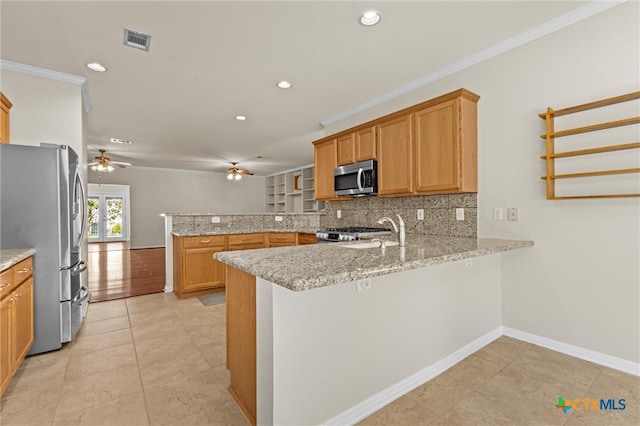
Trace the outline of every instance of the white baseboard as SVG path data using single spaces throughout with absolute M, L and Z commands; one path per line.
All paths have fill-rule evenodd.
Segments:
M 536 335 L 507 327 L 502 327 L 502 331 L 503 335 L 518 339 L 584 360 L 588 361 L 633 375 L 640 376 L 640 363 L 629 361 L 624 359 L 601 353 L 565 343 Z
M 461 348 L 450 355 L 394 385 L 384 390 L 338 415 L 324 422 L 323 425 L 352 425 L 362 420 L 393 401 L 439 375 L 464 359 L 503 335 L 501 327 L 482 336 Z
M 324 422 L 323 425 L 352 425 L 364 419 L 388 404 L 446 371 L 453 366 L 503 335 L 521 340 L 584 360 L 637 376 L 640 376 L 640 364 L 619 358 L 521 331 L 506 327 L 499 327 L 468 344 L 448 356 L 394 385 L 378 393 L 338 415 Z

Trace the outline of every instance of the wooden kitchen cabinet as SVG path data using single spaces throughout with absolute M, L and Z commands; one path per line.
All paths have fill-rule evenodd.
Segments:
M 338 199 L 335 194 L 334 179 L 334 169 L 338 166 L 337 151 L 337 137 L 331 139 L 314 142 L 314 159 L 315 181 L 315 199 L 319 201 L 328 200 L 334 200 Z
M 355 161 L 358 162 L 369 160 L 377 158 L 376 139 L 376 130 L 374 125 L 355 132 Z
M 2 285 L 14 290 L 3 294 L 0 305 L 0 396 L 4 392 L 32 346 L 34 339 L 34 323 L 33 290 L 34 283 L 32 273 L 32 258 L 29 257 L 11 268 L 3 271 Z
M 265 233 L 251 233 L 249 234 L 238 234 L 228 235 L 228 250 L 242 250 L 251 249 L 266 248 Z
M 226 235 L 217 235 L 215 236 L 179 237 L 174 236 L 173 247 L 174 292 L 178 298 L 192 297 L 223 290 L 225 285 L 225 266 L 212 257 L 217 252 L 226 250 Z
M 355 151 L 354 162 L 376 159 L 378 163 L 378 196 L 401 196 L 469 192 L 477 192 L 477 103 L 480 97 L 464 88 L 449 93 L 371 121 L 327 138 L 314 142 L 316 158 L 316 188 L 321 188 L 323 199 L 329 200 L 333 193 L 333 169 L 330 162 L 335 158 L 334 164 L 338 165 L 338 152 L 341 163 L 351 154 L 351 146 Z M 318 160 L 325 170 L 318 174 Z M 338 146 L 338 141 L 342 141 L 342 145 Z
M 278 247 L 291 246 L 296 245 L 296 233 L 269 233 L 268 239 L 269 243 L 269 247 Z
M 454 99 L 448 100 L 421 110 L 414 113 L 415 190 L 418 193 L 430 193 L 477 192 L 477 124 L 476 120 L 478 96 L 466 92 Z
M 298 239 L 297 244 L 300 245 L 316 244 L 318 241 L 317 237 L 315 234 L 307 233 L 298 233 L 297 237 Z
M 337 139 L 337 166 L 341 166 L 356 163 L 356 156 L 355 135 L 352 133 L 350 133 L 345 135 L 341 136 Z
M 412 115 L 408 114 L 380 123 L 376 127 L 378 162 L 378 195 L 407 195 L 413 193 L 413 166 Z
M 0 143 L 10 143 L 10 111 L 12 104 L 5 96 L 5 95 L 0 92 Z

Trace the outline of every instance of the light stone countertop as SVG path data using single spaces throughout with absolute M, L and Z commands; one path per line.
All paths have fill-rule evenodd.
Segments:
M 317 228 L 310 229 L 298 228 L 293 229 L 273 228 L 247 228 L 225 227 L 221 227 L 214 230 L 187 232 L 172 232 L 172 235 L 180 237 L 193 236 L 222 235 L 242 234 L 253 233 L 307 233 L 315 235 L 318 230 Z
M 408 235 L 403 259 L 401 247 L 397 246 L 386 247 L 384 254 L 380 248 L 366 249 L 343 248 L 342 246 L 359 242 L 339 243 L 323 243 L 312 245 L 238 251 L 219 252 L 214 255 L 215 259 L 248 273 L 264 279 L 293 291 L 304 291 L 359 279 L 377 276 L 449 262 L 524 248 L 534 245 L 533 241 L 481 238 Z
M 28 249 L 6 249 L 0 250 L 0 272 L 5 270 L 36 253 L 35 249 L 30 248 Z

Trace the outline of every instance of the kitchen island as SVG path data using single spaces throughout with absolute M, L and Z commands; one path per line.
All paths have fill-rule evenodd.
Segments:
M 353 424 L 405 393 L 436 376 L 501 335 L 501 256 L 488 256 L 531 246 L 534 242 L 526 241 L 409 235 L 404 249 L 397 246 L 367 249 L 346 248 L 344 243 L 216 253 L 215 259 L 227 264 L 227 361 L 231 374 L 230 392 L 253 424 Z M 516 251 L 505 256 L 518 256 Z

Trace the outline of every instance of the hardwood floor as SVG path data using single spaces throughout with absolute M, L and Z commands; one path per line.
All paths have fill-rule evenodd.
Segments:
M 139 249 L 130 249 L 127 242 L 113 242 L 109 243 L 89 243 L 88 258 L 88 285 L 91 292 L 91 302 L 97 302 L 122 298 L 162 292 L 165 285 L 165 248 Z

